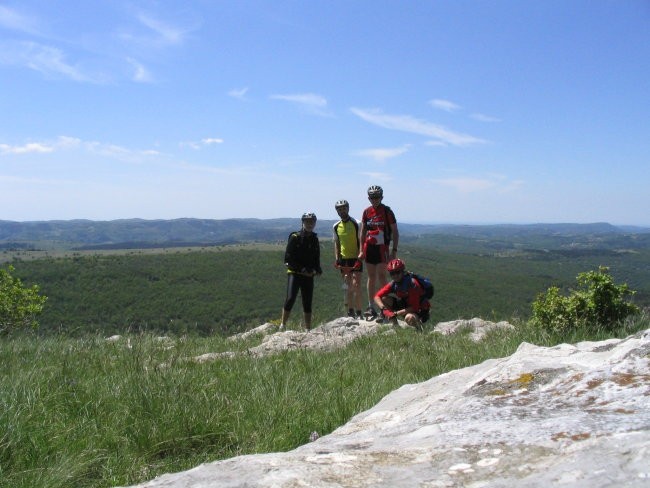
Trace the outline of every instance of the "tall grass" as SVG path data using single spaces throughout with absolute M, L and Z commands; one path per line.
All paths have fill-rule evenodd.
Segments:
M 307 442 L 311 431 L 327 434 L 401 385 L 423 381 L 444 372 L 478 363 L 486 359 L 511 355 L 523 340 L 549 346 L 567 338 L 545 336 L 521 323 L 514 333 L 494 332 L 478 345 L 464 335 L 446 336 L 414 333 L 408 330 L 358 340 L 345 349 L 329 353 L 294 351 L 259 359 L 243 355 L 201 364 L 187 359 L 209 351 L 243 350 L 254 343 L 237 344 L 217 337 L 162 340 L 152 335 L 129 336 L 112 343 L 101 337 L 81 338 L 17 336 L 0 341 L 0 487 L 103 487 L 135 484 L 164 473 L 187 469 L 197 464 L 242 454 L 289 450 Z M 650 326 L 647 316 L 621 326 L 619 337 Z M 610 334 L 579 332 L 568 340 L 603 339 Z

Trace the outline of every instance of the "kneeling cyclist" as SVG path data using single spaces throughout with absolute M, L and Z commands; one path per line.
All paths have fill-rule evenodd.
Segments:
M 425 290 L 414 276 L 405 270 L 405 262 L 400 259 L 393 259 L 386 266 L 392 280 L 380 289 L 374 296 L 374 301 L 385 319 L 396 321 L 397 317 L 401 317 L 410 326 L 422 331 L 422 324 L 429 319 L 430 302 L 425 298 Z

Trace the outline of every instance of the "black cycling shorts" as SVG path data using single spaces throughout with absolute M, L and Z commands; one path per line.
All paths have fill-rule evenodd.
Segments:
M 388 262 L 388 247 L 384 245 L 367 245 L 366 248 L 365 259 L 367 264 L 371 264 L 374 265 Z

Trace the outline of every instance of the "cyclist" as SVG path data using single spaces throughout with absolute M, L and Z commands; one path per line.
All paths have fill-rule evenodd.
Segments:
M 413 275 L 405 270 L 405 263 L 400 259 L 393 259 L 388 263 L 387 268 L 392 280 L 379 290 L 374 297 L 375 304 L 381 309 L 383 318 L 396 322 L 397 317 L 401 316 L 409 326 L 422 330 L 422 324 L 428 320 L 431 306 L 425 295 L 424 287 L 420 283 Z
M 359 238 L 359 223 L 349 215 L 349 203 L 345 200 L 340 200 L 335 203 L 335 209 L 341 219 L 333 225 L 333 236 L 335 259 L 335 266 L 340 269 L 346 291 L 345 298 L 345 305 L 348 317 L 357 318 L 364 318 L 362 311 L 361 278 L 363 267 L 358 257 L 360 251 Z
M 387 284 L 386 265 L 389 260 L 397 257 L 399 237 L 396 219 L 393 211 L 387 206 L 382 203 L 383 197 L 383 189 L 379 186 L 373 185 L 368 188 L 367 193 L 371 205 L 364 210 L 361 221 L 360 240 L 362 247 L 359 255 L 359 259 L 366 262 L 368 277 L 367 281 L 368 307 L 366 314 L 368 320 L 377 318 L 377 313 L 373 307 L 373 298 L 378 289 Z M 392 241 L 392 249 L 388 251 Z
M 284 330 L 299 290 L 301 294 L 304 318 L 304 327 L 308 332 L 311 328 L 313 291 L 314 287 L 314 276 L 323 274 L 320 263 L 320 245 L 317 235 L 314 231 L 317 219 L 314 213 L 309 212 L 303 214 L 301 218 L 301 230 L 290 234 L 285 252 L 285 264 L 287 268 L 287 286 L 286 297 L 282 311 L 280 330 Z

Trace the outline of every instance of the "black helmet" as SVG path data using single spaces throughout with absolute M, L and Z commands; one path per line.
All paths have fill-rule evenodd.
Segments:
M 344 208 L 342 207 L 349 208 L 349 204 L 348 201 L 343 199 L 344 200 L 338 200 L 335 204 L 335 209 Z
M 379 197 L 383 197 L 383 190 L 380 186 L 374 185 L 368 188 L 367 192 L 369 197 L 377 196 Z
M 302 221 L 308 220 L 312 220 L 315 222 L 317 221 L 317 217 L 316 217 L 315 213 L 309 212 L 305 212 L 307 213 L 303 213 L 301 220 Z

